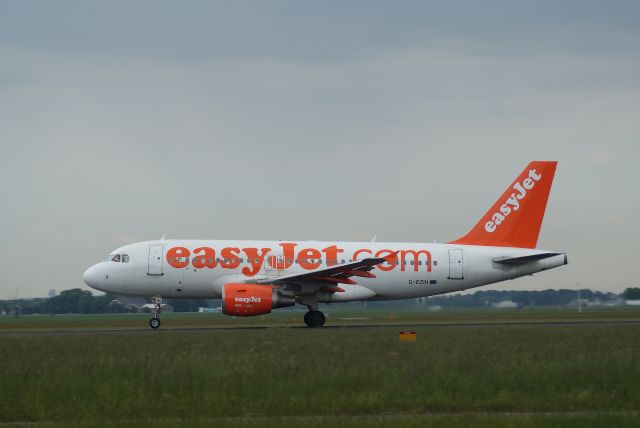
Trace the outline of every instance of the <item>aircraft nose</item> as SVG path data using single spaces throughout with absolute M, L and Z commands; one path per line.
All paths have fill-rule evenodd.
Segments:
M 100 273 L 99 273 L 97 265 L 93 265 L 84 272 L 83 276 L 83 280 L 89 287 L 96 288 L 98 284 L 100 277 Z

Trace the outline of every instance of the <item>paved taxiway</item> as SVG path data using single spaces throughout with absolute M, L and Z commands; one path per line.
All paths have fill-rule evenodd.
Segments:
M 325 326 L 321 330 L 344 329 L 383 329 L 394 328 L 398 329 L 417 328 L 478 328 L 519 326 L 528 327 L 599 327 L 628 325 L 633 326 L 640 326 L 640 320 L 604 320 L 602 321 L 552 321 L 530 322 L 498 322 L 464 323 L 428 323 L 406 324 L 364 324 Z M 88 329 L 76 330 L 72 329 L 62 330 L 8 330 L 0 331 L 0 336 L 56 336 L 77 335 L 81 336 L 92 335 L 135 334 L 189 333 L 201 333 L 227 331 L 263 330 L 272 329 L 307 329 L 307 326 L 268 326 L 234 327 L 225 326 L 225 327 L 177 328 L 163 327 L 155 331 L 150 328 L 128 329 Z

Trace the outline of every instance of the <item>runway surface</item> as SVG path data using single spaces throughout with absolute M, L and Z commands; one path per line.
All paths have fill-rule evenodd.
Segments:
M 551 321 L 529 322 L 499 322 L 455 323 L 425 323 L 403 324 L 366 324 L 325 326 L 320 330 L 363 329 L 385 329 L 394 328 L 398 329 L 417 328 L 479 328 L 516 326 L 531 327 L 585 327 L 630 326 L 640 326 L 640 320 L 604 320 L 600 321 Z M 274 329 L 308 329 L 304 326 L 261 326 L 241 327 L 225 326 L 221 327 L 179 328 L 162 327 L 156 330 L 150 328 L 122 329 L 81 329 L 47 330 L 6 330 L 0 331 L 0 336 L 61 336 L 74 335 L 78 336 L 97 335 L 140 334 L 187 333 L 201 333 L 231 331 L 252 331 Z

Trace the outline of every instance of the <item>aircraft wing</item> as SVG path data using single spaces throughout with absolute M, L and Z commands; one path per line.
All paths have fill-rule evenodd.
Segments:
M 328 266 L 322 269 L 318 269 L 311 272 L 297 273 L 271 278 L 265 278 L 257 280 L 256 283 L 261 284 L 285 285 L 292 284 L 315 284 L 319 287 L 323 287 L 326 291 L 344 291 L 337 285 L 342 284 L 357 284 L 353 277 L 375 278 L 374 274 L 370 273 L 378 264 L 394 261 L 398 253 L 396 252 L 386 257 L 368 258 L 361 260 L 338 265 Z

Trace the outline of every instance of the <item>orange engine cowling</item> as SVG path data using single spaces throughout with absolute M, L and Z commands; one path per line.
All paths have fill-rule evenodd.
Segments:
M 295 305 L 295 298 L 278 293 L 275 287 L 268 285 L 264 285 L 233 283 L 228 283 L 223 286 L 222 293 L 223 313 L 228 315 L 239 316 L 253 316 L 266 314 L 271 312 L 272 308 L 291 306 Z

